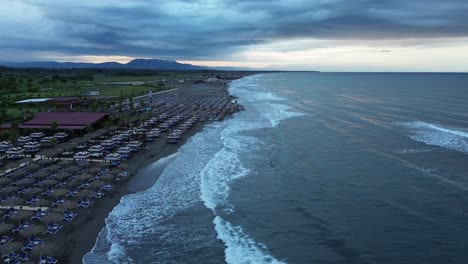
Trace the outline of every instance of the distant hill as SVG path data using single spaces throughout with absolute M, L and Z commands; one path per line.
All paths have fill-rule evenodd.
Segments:
M 159 70 L 202 70 L 207 68 L 199 66 L 188 64 L 179 63 L 175 61 L 170 61 L 154 59 L 135 59 L 125 64 L 115 62 L 93 63 L 71 62 L 57 62 L 53 61 L 31 62 L 0 62 L 0 65 L 11 67 L 22 68 L 37 68 L 60 69 L 83 68 L 112 69 L 136 69 Z

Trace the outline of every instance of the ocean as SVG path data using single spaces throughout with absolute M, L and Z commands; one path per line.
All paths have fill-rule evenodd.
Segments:
M 180 148 L 152 187 L 124 197 L 109 215 L 92 251 L 85 256 L 84 263 L 314 263 L 320 264 L 387 263 L 395 264 L 468 263 L 468 74 L 404 73 L 273 73 L 249 76 L 232 82 L 229 89 L 246 109 L 230 119 L 208 125 Z M 152 170 L 150 166 L 143 172 L 151 178 Z

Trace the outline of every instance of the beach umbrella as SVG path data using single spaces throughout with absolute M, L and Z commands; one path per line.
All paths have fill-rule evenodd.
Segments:
M 51 212 L 44 217 L 39 220 L 42 222 L 48 223 L 51 222 L 58 222 L 63 220 L 63 213 L 55 212 Z
M 83 168 L 88 168 L 91 164 L 90 162 L 84 161 L 79 161 L 81 162 L 77 162 L 77 166 Z
M 19 206 L 24 204 L 24 200 L 20 198 L 11 198 L 13 199 L 8 199 L 8 200 L 1 203 L 3 207 L 4 206 Z
M 86 173 L 81 173 L 83 174 L 79 174 L 78 177 L 79 180 L 84 181 L 92 178 L 93 176 L 93 175 Z
M 81 170 L 78 166 L 74 165 L 70 165 L 72 166 L 68 166 L 65 168 L 65 172 L 66 171 L 73 174 L 74 173 L 75 173 Z
M 40 166 L 37 164 L 33 162 L 31 163 L 30 163 L 24 167 L 25 170 L 29 172 L 35 172 L 40 169 Z
M 51 165 L 44 168 L 44 170 L 48 172 L 53 173 L 59 171 L 61 168 L 61 166 L 57 165 Z
M 41 199 L 36 203 L 35 202 L 34 206 L 41 207 L 47 207 L 51 204 L 50 203 L 48 200 L 44 199 Z
M 73 188 L 71 189 L 75 188 L 81 184 L 81 181 L 79 180 L 73 180 L 67 183 L 67 188 Z
M 45 226 L 36 224 L 31 224 L 30 226 L 26 228 L 19 232 L 23 237 L 38 236 L 42 235 L 45 230 L 46 232 L 47 228 Z
M 57 184 L 58 182 L 57 180 L 49 179 L 45 179 L 47 180 L 43 180 L 38 183 L 38 185 L 42 187 L 47 186 L 47 187 L 49 186 L 53 186 Z
M 71 175 L 70 173 L 66 172 L 61 172 L 57 174 L 56 174 L 54 178 L 61 181 L 62 180 L 69 178 Z
M 34 173 L 31 178 L 34 179 L 38 180 L 39 179 L 44 179 L 48 177 L 49 175 L 49 173 L 45 171 L 40 171 L 35 173 Z
M 0 177 L 0 185 L 6 185 L 12 182 L 13 180 L 9 178 L 4 177 Z
M 108 168 L 110 167 L 110 163 L 106 162 L 98 162 L 94 165 L 100 168 Z
M 112 173 L 108 173 L 100 177 L 103 180 L 108 181 L 106 182 L 113 181 L 115 179 L 117 172 L 116 174 Z
M 42 255 L 51 256 L 53 256 L 58 253 L 56 252 L 61 252 L 62 249 L 63 251 L 63 244 L 56 244 L 52 242 L 48 241 L 46 241 L 46 242 L 37 246 L 32 249 L 31 254 L 30 252 L 31 257 L 38 258 Z
M 54 163 L 54 161 L 49 159 L 42 159 L 34 161 L 36 164 L 43 166 L 41 167 L 45 166 L 50 165 Z
M 75 201 L 68 200 L 58 206 L 57 208 L 60 210 L 69 210 L 78 208 L 78 203 Z M 63 218 L 63 215 L 62 216 Z
M 128 168 L 128 163 L 120 163 L 120 164 L 115 167 L 122 170 L 127 170 Z
M 17 170 L 13 172 L 9 175 L 10 178 L 19 179 L 25 177 L 27 173 L 25 170 L 21 169 Z
M 103 181 L 95 181 L 91 183 L 88 188 L 91 189 L 96 190 L 98 189 L 105 184 Z
M 94 195 L 94 191 L 88 190 L 83 190 L 79 192 L 78 192 L 76 196 L 79 199 L 87 198 L 91 196 L 93 193 Z
M 42 188 L 38 187 L 34 187 L 30 189 L 25 192 L 25 195 L 29 197 L 31 197 L 43 192 L 45 190 Z
M 5 165 L 4 166 L 4 170 L 16 169 L 17 168 L 20 166 L 21 162 L 17 161 L 7 161 Z
M 52 193 L 51 197 L 52 196 L 56 198 L 59 197 L 62 197 L 66 195 L 70 190 L 65 188 L 61 188 L 56 190 Z
M 1 189 L 0 190 L 0 196 L 7 196 L 11 194 L 16 193 L 19 189 L 19 187 L 11 186 L 7 186 Z
M 29 220 L 31 216 L 32 216 L 36 213 L 34 211 L 26 210 L 19 210 L 16 214 L 12 215 L 11 218 L 13 220 L 18 220 L 27 219 Z
M 30 178 L 24 178 L 22 179 L 17 181 L 13 183 L 14 185 L 19 186 L 25 186 L 33 184 L 35 181 L 34 179 Z
M 10 233 L 11 231 L 14 227 L 13 225 L 5 223 L 1 223 L 0 226 L 0 234 Z
M 93 167 L 89 169 L 88 172 L 89 173 L 94 175 L 95 174 L 96 174 L 102 170 L 102 169 L 97 167 Z
M 22 249 L 23 243 L 19 242 L 12 241 L 12 242 L 6 244 L 0 247 L 0 254 L 3 255 L 8 254 L 12 252 L 18 252 Z
M 75 163 L 71 160 L 62 160 L 60 161 L 56 164 L 63 167 L 68 166 L 72 164 L 73 164 Z

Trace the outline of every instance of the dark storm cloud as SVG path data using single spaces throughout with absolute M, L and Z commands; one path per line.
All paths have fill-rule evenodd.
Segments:
M 48 35 L 54 37 L 45 37 L 39 33 L 19 37 L 15 34 L 3 36 L 0 42 L 0 48 L 18 48 L 36 51 L 57 51 L 69 54 L 84 55 L 119 55 L 187 59 L 202 59 L 219 58 L 226 54 L 244 49 L 251 45 L 291 39 L 382 39 L 432 38 L 447 37 L 463 37 L 468 35 L 468 2 L 464 0 L 450 0 L 446 1 L 434 0 L 311 0 L 307 1 L 293 0 L 288 1 L 244 0 L 204 1 L 129 1 L 79 1 L 53 0 L 47 1 L 23 0 L 38 9 L 44 22 L 41 26 L 47 29 Z M 17 26 L 21 29 L 36 26 L 27 22 Z

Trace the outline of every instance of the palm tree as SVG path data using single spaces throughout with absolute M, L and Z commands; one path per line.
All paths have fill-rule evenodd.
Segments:
M 58 127 L 58 123 L 55 121 L 53 121 L 50 126 L 50 130 L 51 129 L 53 134 L 55 134 L 55 132 Z

